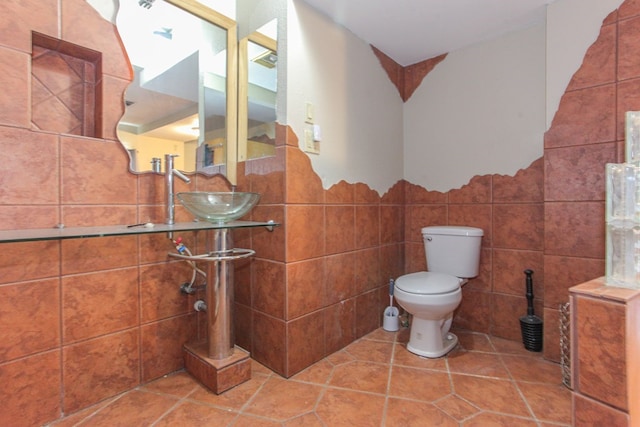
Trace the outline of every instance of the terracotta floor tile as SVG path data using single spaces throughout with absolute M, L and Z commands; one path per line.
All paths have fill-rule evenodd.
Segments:
M 541 355 L 541 353 L 537 353 L 529 351 L 525 349 L 523 344 L 519 341 L 513 341 L 495 337 L 489 337 L 490 340 L 496 351 L 501 353 L 508 354 L 524 355 L 528 356 Z
M 431 426 L 452 427 L 456 427 L 459 425 L 457 421 L 432 404 L 401 399 L 391 398 L 388 401 L 385 422 L 385 427 L 423 427 L 428 422 Z
M 150 425 L 179 401 L 176 398 L 134 390 L 124 395 L 107 406 L 91 417 L 78 425 L 83 426 L 103 426 L 128 425 L 133 426 Z
M 467 375 L 452 374 L 455 394 L 481 408 L 487 410 L 526 417 L 532 416 L 531 415 L 525 403 L 519 395 L 518 391 L 513 383 L 509 380 L 479 377 Z
M 183 402 L 175 409 L 155 423 L 153 427 L 171 427 L 175 426 L 188 427 L 198 427 L 210 425 L 223 426 L 228 425 L 236 418 L 238 414 L 234 412 L 191 402 Z
M 187 396 L 199 387 L 197 381 L 186 372 L 182 371 L 159 379 L 147 384 L 141 388 L 141 390 L 167 394 L 182 398 Z
M 91 406 L 90 407 L 70 415 L 56 422 L 49 424 L 50 427 L 73 427 L 79 425 L 80 421 L 91 416 L 102 408 L 108 405 L 118 398 L 112 398 Z
M 297 417 L 284 423 L 285 427 L 324 427 L 318 416 L 314 413 L 310 413 L 299 417 Z
M 431 359 L 429 358 L 419 356 L 407 350 L 406 345 L 397 343 L 394 348 L 394 353 L 393 364 L 411 367 L 429 369 L 447 371 L 447 365 L 446 358 Z
M 497 378 L 509 378 L 509 373 L 503 365 L 500 356 L 495 354 L 461 351 L 457 351 L 447 358 L 449 366 L 451 372 L 490 377 Z
M 209 404 L 231 409 L 239 410 L 251 399 L 264 384 L 269 379 L 266 375 L 254 374 L 251 379 L 231 389 L 224 393 L 217 395 L 211 392 L 202 385 L 198 385 L 193 393 L 188 396 L 188 399 Z
M 451 395 L 435 402 L 435 405 L 452 417 L 460 421 L 468 418 L 473 415 L 479 413 L 480 409 L 454 395 Z
M 306 369 L 292 377 L 292 379 L 300 381 L 321 384 L 325 384 L 328 382 L 331 375 L 335 367 L 332 363 L 325 359 L 318 362 Z
M 339 351 L 334 353 L 326 358 L 327 361 L 334 365 L 338 365 L 343 363 L 347 363 L 357 359 L 352 355 L 343 350 Z
M 403 367 L 398 366 L 394 366 L 392 370 L 389 395 L 406 398 L 432 402 L 448 395 L 452 393 L 449 376 L 447 373 L 435 371 Z
M 329 383 L 332 386 L 351 389 L 358 391 L 363 391 L 382 394 L 385 394 L 388 387 L 390 366 L 385 364 L 380 364 L 362 361 L 355 361 L 350 363 L 337 366 L 334 370 Z
M 393 347 L 393 343 L 374 341 L 363 339 L 351 344 L 345 348 L 346 352 L 347 352 L 358 360 L 362 360 L 381 363 L 390 363 Z
M 283 421 L 304 414 L 313 410 L 322 391 L 321 387 L 293 381 L 289 381 L 271 376 L 247 406 L 243 409 L 243 413 L 246 413 L 270 418 L 276 420 Z
M 289 379 L 285 379 L 252 360 L 252 379 L 220 395 L 210 392 L 184 371 L 168 375 L 51 424 L 51 426 L 177 425 L 182 426 L 199 425 L 264 427 L 277 426 L 293 427 L 350 426 L 465 426 L 569 426 L 571 421 L 571 392 L 562 385 L 559 365 L 545 360 L 541 354 L 525 351 L 521 343 L 464 331 L 457 331 L 461 344 L 451 354 L 439 359 L 429 359 L 407 352 L 408 329 L 404 328 L 394 334 L 379 329 L 315 364 Z
M 463 331 L 454 331 L 459 340 L 459 344 L 461 348 L 468 351 L 496 352 L 489 338 L 485 334 Z
M 240 415 L 233 424 L 234 427 L 274 427 L 281 426 L 280 422 L 268 420 L 248 415 Z
M 383 330 L 385 329 L 380 328 L 368 334 L 364 338 L 368 340 L 373 340 L 390 342 L 394 342 L 396 338 L 396 332 L 390 332 Z
M 502 359 L 513 378 L 517 381 L 539 382 L 551 384 L 561 384 L 562 380 L 562 374 L 560 365 L 546 361 L 540 358 L 504 355 Z
M 535 416 L 540 420 L 570 424 L 571 422 L 571 391 L 562 385 L 536 384 L 519 382 L 518 386 L 532 410 Z
M 251 360 L 251 365 L 252 373 L 258 373 L 266 375 L 273 375 L 273 373 L 270 369 L 258 362 L 252 359 Z
M 334 389 L 327 389 L 317 406 L 315 412 L 324 424 L 328 426 L 341 426 L 376 427 L 381 425 L 385 400 L 385 397 L 371 394 L 353 391 Z
M 489 413 L 482 413 L 461 424 L 463 427 L 485 427 L 489 426 L 496 427 L 537 427 L 537 423 L 535 421 L 504 415 Z

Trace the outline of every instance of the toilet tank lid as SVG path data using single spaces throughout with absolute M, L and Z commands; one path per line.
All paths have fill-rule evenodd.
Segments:
M 427 234 L 438 235 L 445 235 L 468 236 L 483 236 L 483 230 L 479 228 L 474 227 L 462 226 L 428 226 L 421 229 L 423 235 L 429 235 Z
M 457 277 L 448 274 L 423 271 L 414 273 L 407 274 L 400 277 L 395 281 L 395 286 L 399 289 L 405 292 L 414 294 L 431 295 L 448 293 L 453 292 L 460 287 L 461 280 Z

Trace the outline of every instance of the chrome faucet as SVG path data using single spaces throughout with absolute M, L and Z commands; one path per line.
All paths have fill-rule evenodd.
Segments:
M 186 176 L 174 168 L 174 158 L 179 156 L 174 154 L 165 154 L 165 199 L 166 203 L 165 207 L 166 211 L 165 222 L 167 224 L 174 224 L 175 220 L 175 211 L 174 188 L 174 175 L 178 177 L 189 184 L 191 180 Z

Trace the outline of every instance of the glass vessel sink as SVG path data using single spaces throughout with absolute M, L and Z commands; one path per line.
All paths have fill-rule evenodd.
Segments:
M 184 207 L 198 218 L 207 221 L 214 223 L 222 223 L 235 220 L 245 215 L 256 205 L 260 198 L 259 193 L 241 192 L 179 192 L 177 197 Z

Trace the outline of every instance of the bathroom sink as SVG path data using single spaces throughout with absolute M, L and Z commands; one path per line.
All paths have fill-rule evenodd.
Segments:
M 235 220 L 245 215 L 256 205 L 260 198 L 260 194 L 247 192 L 179 192 L 176 196 L 185 208 L 200 219 L 214 223 L 222 223 Z

